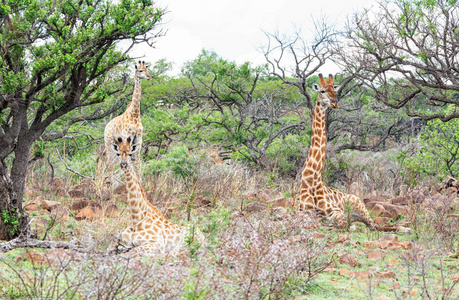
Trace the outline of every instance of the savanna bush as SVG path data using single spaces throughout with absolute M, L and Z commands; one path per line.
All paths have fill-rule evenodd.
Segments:
M 196 160 L 189 154 L 186 146 L 178 145 L 169 148 L 169 151 L 162 155 L 161 158 L 155 160 L 151 160 L 146 163 L 145 170 L 145 174 L 156 175 L 166 172 L 170 171 L 173 176 L 177 178 L 187 179 L 190 178 L 196 168 L 197 164 Z
M 385 191 L 391 193 L 397 192 L 401 183 L 400 166 L 397 160 L 397 156 L 399 151 L 396 147 L 382 152 L 363 152 L 351 150 L 345 150 L 334 156 L 326 159 L 324 166 L 323 175 L 324 181 L 335 187 L 347 189 L 352 183 L 357 182 L 362 189 L 364 193 L 370 193 L 373 191 Z
M 439 120 L 431 120 L 417 139 L 411 142 L 419 146 L 413 149 L 406 148 L 399 156 L 399 160 L 402 162 L 405 181 L 409 184 L 416 185 L 424 181 L 434 178 L 440 182 L 448 175 L 459 178 L 459 119 L 454 119 L 447 122 L 443 122 Z

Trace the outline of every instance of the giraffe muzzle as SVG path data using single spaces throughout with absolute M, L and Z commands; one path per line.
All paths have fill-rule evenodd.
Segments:
M 127 162 L 121 162 L 120 165 L 121 169 L 126 169 L 128 164 Z

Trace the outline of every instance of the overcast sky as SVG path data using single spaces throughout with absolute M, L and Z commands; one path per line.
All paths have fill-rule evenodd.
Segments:
M 182 64 L 187 61 L 196 58 L 202 49 L 212 50 L 225 59 L 241 63 L 249 61 L 256 65 L 265 63 L 264 57 L 257 49 L 268 41 L 262 30 L 272 33 L 277 29 L 282 33 L 288 34 L 293 32 L 295 27 L 301 27 L 305 34 L 312 29 L 312 17 L 326 15 L 330 20 L 336 21 L 342 26 L 345 22 L 348 15 L 358 10 L 374 5 L 374 0 L 330 0 L 326 1 L 286 0 L 200 0 L 196 1 L 186 0 L 158 0 L 159 7 L 167 7 L 168 12 L 161 27 L 167 31 L 167 35 L 156 40 L 155 50 L 146 46 L 134 48 L 132 55 L 143 56 L 145 61 L 153 62 L 161 58 L 165 58 L 174 63 L 174 74 L 178 73 Z M 328 69 L 321 72 L 329 73 Z

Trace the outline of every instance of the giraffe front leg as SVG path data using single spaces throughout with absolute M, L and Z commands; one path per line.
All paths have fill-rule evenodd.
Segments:
M 348 199 L 348 203 L 350 203 L 351 209 L 351 214 L 350 218 L 352 222 L 356 221 L 364 223 L 370 230 L 376 230 L 376 226 L 374 222 L 364 204 L 362 200 L 356 196 L 354 195 L 349 195 Z
M 311 211 L 316 209 L 315 205 L 314 204 L 314 199 L 312 195 L 308 194 L 303 194 L 300 196 L 298 208 L 303 211 Z
M 132 227 L 128 227 L 122 232 L 121 237 L 121 242 L 123 246 L 130 248 L 130 247 L 134 247 L 133 240 L 134 242 L 134 231 L 130 228 Z
M 340 229 L 347 229 L 349 225 L 349 223 L 346 219 L 342 210 L 338 208 L 332 208 L 330 213 L 327 215 L 329 215 L 329 219 Z
M 164 255 L 164 243 L 160 241 L 156 241 L 138 246 L 132 249 L 132 251 L 131 255 L 137 256 L 141 256 L 154 257 Z

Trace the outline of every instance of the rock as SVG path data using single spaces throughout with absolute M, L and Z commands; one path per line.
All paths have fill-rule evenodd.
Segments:
M 450 187 L 448 187 L 444 192 L 445 194 L 449 196 L 454 195 L 458 193 L 458 189 L 456 187 L 452 186 Z
M 258 201 L 266 203 L 267 202 L 271 199 L 270 195 L 264 191 L 263 191 L 256 193 L 256 197 Z
M 78 254 L 76 252 L 69 250 L 60 248 L 56 248 L 49 251 L 43 255 L 43 262 L 51 266 L 57 267 L 60 266 L 67 265 L 66 262 L 80 259 L 77 259 Z
M 406 206 L 410 204 L 411 200 L 411 198 L 407 196 L 399 196 L 401 197 L 396 197 L 390 200 L 391 203 L 395 205 L 404 205 Z
M 369 278 L 370 276 L 369 272 L 354 272 L 349 270 L 341 269 L 340 272 L 340 276 L 347 276 L 353 278 L 353 277 L 360 278 Z
M 47 200 L 43 200 L 40 204 L 40 207 L 49 211 L 50 211 L 57 207 L 61 206 L 61 202 Z
M 288 200 L 284 197 L 283 196 L 272 200 L 267 201 L 266 204 L 270 207 L 286 207 L 288 203 Z
M 378 217 L 374 219 L 374 223 L 378 225 L 380 225 L 387 224 L 390 220 L 391 222 L 391 218 L 385 217 Z M 386 213 L 387 212 L 383 213 L 386 214 Z
M 40 196 L 32 200 L 26 201 L 23 205 L 23 209 L 24 209 L 29 212 L 36 211 L 40 210 L 39 209 L 39 206 L 42 201 Z
M 396 219 L 405 214 L 406 214 L 406 209 L 400 206 L 398 206 L 388 203 L 381 203 L 385 210 L 390 213 L 392 218 L 395 219 Z
M 196 198 L 194 202 L 195 207 L 199 207 L 212 206 L 214 203 L 211 198 L 203 197 L 200 196 Z
M 273 199 L 275 199 L 284 198 L 282 194 L 278 191 L 273 189 L 266 189 L 266 190 L 255 192 L 247 192 L 236 198 L 238 199 L 235 200 L 245 200 L 256 201 L 266 203 Z
M 395 278 L 396 276 L 396 275 L 393 271 L 387 270 L 389 271 L 382 271 L 378 272 L 375 274 L 377 277 L 386 278 Z
M 64 181 L 63 183 L 62 179 L 55 177 L 52 182 L 51 186 L 51 190 L 54 191 L 58 190 L 60 188 L 64 188 Z
M 379 217 L 384 218 L 386 218 L 390 220 L 392 219 L 392 214 L 390 212 L 386 211 L 384 211 L 384 213 Z
M 322 239 L 326 237 L 327 236 L 321 233 L 315 232 L 314 232 L 312 236 L 314 239 Z
M 115 187 L 114 194 L 125 194 L 127 193 L 126 186 L 125 184 L 121 184 L 123 185 L 119 185 L 116 189 Z
M 119 209 L 117 205 L 114 203 L 109 203 L 105 208 L 104 215 L 110 217 L 114 217 L 119 214 Z
M 385 256 L 388 253 L 385 251 L 383 251 L 379 249 L 373 249 L 369 251 L 368 250 L 367 257 L 370 260 L 382 260 Z
M 64 197 L 66 196 L 65 187 L 63 180 L 59 178 L 54 178 L 52 183 L 51 186 L 51 191 L 55 192 L 56 195 L 60 197 Z
M 248 212 L 254 212 L 263 211 L 267 209 L 267 208 L 266 204 L 258 202 L 250 202 L 245 206 L 244 210 Z
M 42 253 L 40 253 L 35 250 L 30 250 L 32 251 L 27 252 L 22 255 L 18 256 L 13 259 L 15 262 L 24 261 L 28 261 L 35 265 L 36 264 L 41 265 L 43 262 L 43 258 L 44 254 Z
M 85 194 L 82 187 L 80 185 L 76 185 L 71 187 L 70 188 L 68 191 L 68 195 L 73 198 L 83 198 Z
M 280 207 L 275 207 L 271 209 L 271 210 L 273 214 L 277 214 L 284 215 L 288 213 L 288 212 L 287 208 L 279 206 Z
M 274 199 L 284 197 L 282 193 L 277 190 L 273 189 L 265 189 L 267 190 L 263 190 L 263 194 L 264 192 L 269 198 L 270 199 Z
M 392 234 L 388 234 L 381 237 L 381 238 L 376 241 L 368 241 L 364 242 L 364 247 L 368 248 L 377 247 L 383 249 L 412 249 L 413 245 L 410 241 L 400 242 L 399 243 L 398 238 L 396 235 Z
M 372 201 L 370 202 L 366 202 L 365 204 L 365 208 L 366 206 L 367 210 L 371 210 L 376 204 L 379 204 L 379 202 L 376 202 Z
M 33 203 L 24 207 L 25 211 L 30 212 L 38 211 L 39 210 L 39 206 Z
M 95 213 L 94 212 L 90 207 L 84 207 L 75 217 L 75 219 L 80 220 L 84 220 L 89 218 L 93 218 L 95 217 Z
M 340 276 L 343 276 L 354 277 L 354 272 L 350 270 L 344 269 L 340 269 Z
M 274 217 L 275 220 L 283 220 L 288 213 L 288 210 L 286 208 L 282 207 L 275 207 L 271 209 L 271 212 Z
M 33 190 L 29 188 L 25 188 L 24 195 L 27 198 L 32 198 L 34 196 L 34 192 Z
M 378 216 L 382 215 L 384 213 L 385 209 L 381 204 L 375 204 L 371 209 L 372 214 Z
M 74 200 L 71 202 L 70 209 L 74 211 L 78 211 L 88 206 L 97 209 L 102 209 L 102 206 L 98 203 L 95 201 L 84 198 L 80 199 Z
M 447 188 L 448 187 L 453 186 L 457 180 L 454 178 L 448 175 L 448 177 L 447 175 L 443 182 Z
M 81 186 L 93 187 L 94 185 L 94 183 L 92 179 L 90 178 L 84 178 L 80 183 Z
M 85 179 L 81 181 L 79 185 L 75 185 L 71 187 L 70 188 L 68 192 L 69 196 L 73 198 L 94 197 L 96 195 L 96 191 L 94 187 L 94 184 L 92 180 L 88 178 L 85 178 Z
M 106 201 L 110 200 L 112 196 L 111 197 L 111 193 L 110 190 L 106 187 L 102 187 L 99 191 L 99 197 L 101 200 L 102 201 Z
M 373 195 L 367 195 L 363 197 L 362 201 L 363 201 L 366 206 L 367 204 L 368 203 L 374 202 L 376 203 L 385 202 L 386 198 L 381 196 Z M 370 209 L 372 208 L 367 208 Z
M 346 254 L 340 257 L 340 263 L 350 265 L 352 267 L 356 267 L 354 266 L 360 265 L 357 260 L 357 259 L 352 256 L 353 255 Z
M 59 206 L 52 210 L 50 215 L 53 217 L 57 217 L 59 219 L 63 220 L 67 220 L 69 215 L 70 215 L 68 209 L 65 207 Z
M 195 215 L 198 216 L 204 216 L 208 214 L 209 213 L 209 209 L 204 207 L 200 207 L 195 210 Z

